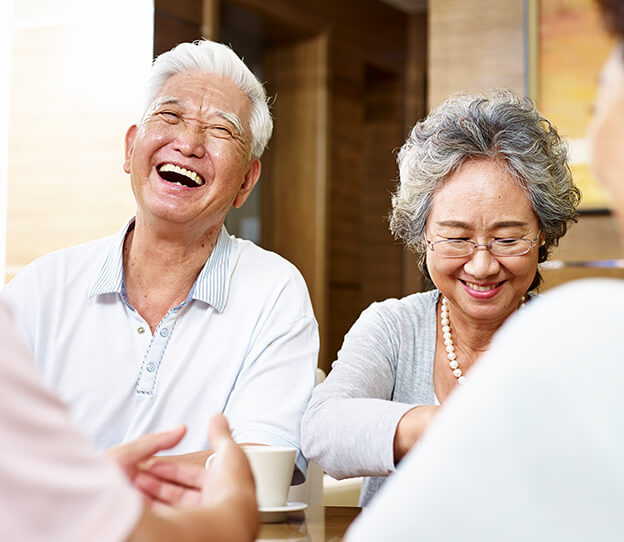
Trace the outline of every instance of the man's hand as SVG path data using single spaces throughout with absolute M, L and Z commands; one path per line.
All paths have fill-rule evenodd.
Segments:
M 405 413 L 400 420 L 395 433 L 394 442 L 394 456 L 395 466 L 406 455 L 417 441 L 424 433 L 435 416 L 438 412 L 439 406 L 431 405 L 422 405 L 414 408 Z

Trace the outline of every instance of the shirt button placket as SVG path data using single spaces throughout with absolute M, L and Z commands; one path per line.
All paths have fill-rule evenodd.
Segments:
M 154 391 L 159 367 L 169 340 L 171 331 L 175 322 L 175 313 L 167 316 L 161 323 L 161 327 L 156 331 L 152 337 L 145 356 L 137 387 L 138 392 L 144 394 L 152 395 Z M 138 334 L 144 334 L 146 329 L 142 326 L 137 329 Z

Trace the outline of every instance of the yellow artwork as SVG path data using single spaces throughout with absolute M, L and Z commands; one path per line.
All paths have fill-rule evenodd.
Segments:
M 581 210 L 601 210 L 608 207 L 608 198 L 588 167 L 588 154 L 586 136 L 599 72 L 613 44 L 602 25 L 598 10 L 593 0 L 537 0 L 537 51 L 536 98 L 539 109 L 557 128 L 570 144 L 571 167 L 575 182 L 583 194 Z

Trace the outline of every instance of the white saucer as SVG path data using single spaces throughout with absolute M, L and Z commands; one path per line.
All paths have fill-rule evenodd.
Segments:
M 287 502 L 286 505 L 277 507 L 264 507 L 259 509 L 261 516 L 262 523 L 277 523 L 285 520 L 288 513 L 301 511 L 306 509 L 309 506 L 305 503 L 299 502 Z

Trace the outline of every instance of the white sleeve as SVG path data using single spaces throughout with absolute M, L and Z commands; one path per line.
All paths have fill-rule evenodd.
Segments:
M 278 297 L 253 341 L 224 412 L 231 425 L 233 437 L 237 442 L 251 442 L 294 447 L 298 449 L 293 483 L 297 484 L 304 481 L 308 463 L 301 452 L 300 439 L 301 418 L 310 398 L 315 383 L 319 344 L 318 328 L 303 279 L 298 274 L 296 279 L 289 282 Z

